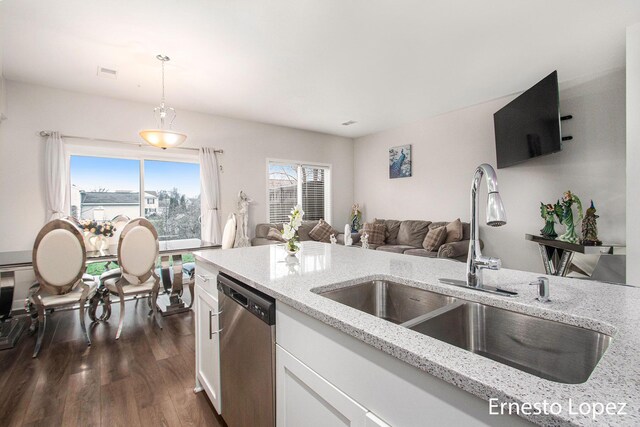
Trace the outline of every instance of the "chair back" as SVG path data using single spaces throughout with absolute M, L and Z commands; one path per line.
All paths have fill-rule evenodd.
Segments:
M 70 221 L 63 219 L 57 219 L 49 222 L 41 229 L 36 238 L 32 254 L 33 265 L 36 278 L 41 288 L 52 294 L 58 295 L 68 293 L 82 278 L 85 269 L 86 251 L 83 237 L 78 228 Z
M 123 229 L 126 225 L 126 224 L 132 219 L 125 215 L 118 215 L 111 220 L 111 221 L 115 228 L 114 236 L 108 238 L 109 241 L 109 245 L 114 245 L 118 244 L 120 235 L 121 235 Z
M 233 248 L 235 241 L 237 223 L 236 222 L 236 216 L 233 212 L 229 216 L 224 228 L 223 233 L 221 245 L 221 249 L 228 249 Z
M 154 272 L 159 253 L 159 245 L 157 232 L 154 226 L 145 218 L 137 218 L 128 222 L 121 232 L 118 247 L 118 262 L 122 270 L 122 275 L 130 284 L 138 284 L 143 283 L 149 279 Z

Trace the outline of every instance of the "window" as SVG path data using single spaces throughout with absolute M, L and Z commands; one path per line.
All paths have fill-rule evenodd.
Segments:
M 119 215 L 125 215 L 131 218 L 143 216 L 150 220 L 156 227 L 160 240 L 172 240 L 192 238 L 200 238 L 200 197 L 199 164 L 195 163 L 151 160 L 145 159 L 129 159 L 71 155 L 70 160 L 71 214 L 79 219 L 109 220 Z
M 304 220 L 314 220 L 325 219 L 327 223 L 331 221 L 330 185 L 330 166 L 313 165 L 291 162 L 284 162 L 268 161 L 268 213 L 269 223 L 288 222 L 288 216 L 292 208 L 297 204 L 301 205 L 305 213 Z

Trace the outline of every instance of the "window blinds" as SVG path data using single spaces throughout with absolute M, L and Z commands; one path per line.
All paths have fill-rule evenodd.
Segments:
M 304 220 L 310 220 L 326 219 L 327 223 L 331 221 L 330 215 L 331 209 L 329 192 L 330 186 L 330 171 L 328 167 L 312 165 L 269 163 L 269 180 L 268 184 L 269 200 L 269 221 L 273 223 L 288 221 L 288 216 L 292 208 L 297 204 L 301 205 L 305 213 Z

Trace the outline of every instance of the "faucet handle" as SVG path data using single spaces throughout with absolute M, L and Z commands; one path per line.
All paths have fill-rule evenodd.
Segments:
M 538 295 L 537 300 L 544 302 L 549 302 L 550 289 L 549 284 L 549 278 L 540 276 L 537 280 L 528 284 L 531 285 L 538 285 Z
M 493 270 L 499 270 L 501 267 L 501 259 L 497 258 L 482 256 L 476 259 L 476 264 L 478 267 Z

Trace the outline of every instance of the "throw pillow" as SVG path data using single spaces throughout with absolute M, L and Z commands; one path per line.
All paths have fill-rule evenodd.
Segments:
M 266 238 L 270 240 L 273 240 L 281 242 L 285 242 L 285 240 L 283 237 L 281 232 L 277 228 L 271 227 L 268 232 Z
M 385 242 L 385 233 L 386 227 L 384 223 L 376 222 L 371 223 L 365 223 L 361 232 L 361 235 L 368 234 L 368 243 L 375 245 L 383 245 Z
M 314 228 L 309 232 L 309 236 L 314 240 L 327 243 L 330 242 L 330 237 L 334 232 L 333 228 L 326 222 L 322 218 Z
M 437 251 L 440 246 L 444 243 L 447 236 L 447 227 L 440 227 L 429 230 L 423 242 L 423 246 L 427 251 L 432 252 Z
M 463 237 L 463 227 L 461 222 L 459 218 L 454 221 L 446 225 L 447 234 L 446 235 L 445 243 L 449 243 L 454 242 L 461 241 Z

